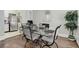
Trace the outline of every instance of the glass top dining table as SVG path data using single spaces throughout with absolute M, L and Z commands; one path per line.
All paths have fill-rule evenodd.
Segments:
M 58 47 L 58 46 L 56 42 L 54 41 L 58 38 L 57 31 L 61 26 L 62 25 L 60 25 L 55 28 L 55 30 L 51 30 L 47 28 L 43 27 L 38 26 L 40 27 L 36 26 L 38 25 L 32 24 L 28 25 L 28 24 L 23 25 L 22 23 L 22 29 L 23 35 L 26 39 L 27 42 L 27 38 L 38 44 L 39 43 L 40 47 L 43 47 L 42 48 L 46 46 L 49 47 L 53 45 L 54 44 L 56 44 L 57 49 Z M 39 42 L 41 42 L 45 44 L 43 46 L 40 45 L 43 45 Z
M 53 41 L 54 31 L 55 30 L 48 30 L 50 29 L 46 30 L 47 29 L 40 27 L 42 28 L 35 26 L 37 25 L 29 25 L 31 26 L 26 26 L 28 27 L 30 32 L 26 33 L 31 36 L 27 37 L 32 40 L 38 39 L 39 36 L 41 40 L 42 39 L 46 41 L 51 42 Z

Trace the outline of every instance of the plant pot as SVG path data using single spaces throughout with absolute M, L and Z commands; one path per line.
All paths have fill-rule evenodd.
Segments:
M 77 41 L 74 39 L 70 39 L 69 37 L 69 40 L 73 41 Z
M 75 37 L 72 35 L 70 35 L 68 36 L 69 40 L 74 41 L 75 41 Z

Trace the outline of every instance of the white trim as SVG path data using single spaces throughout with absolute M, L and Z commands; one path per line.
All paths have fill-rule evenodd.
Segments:
M 2 36 L 0 36 L 0 40 L 3 40 L 14 36 L 22 34 L 18 31 L 15 32 L 12 32 L 6 33 Z
M 58 36 L 64 37 L 68 37 L 68 35 L 66 34 L 58 34 Z

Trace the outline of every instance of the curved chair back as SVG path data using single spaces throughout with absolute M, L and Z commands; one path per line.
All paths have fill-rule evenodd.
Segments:
M 57 30 L 62 26 L 60 25 L 58 26 L 57 26 L 54 33 L 54 38 L 53 36 L 54 42 L 57 38 L 56 34 L 57 36 Z
M 29 24 L 21 24 L 22 27 L 23 37 L 25 37 L 27 41 L 28 40 L 32 39 L 32 32 L 30 30 Z

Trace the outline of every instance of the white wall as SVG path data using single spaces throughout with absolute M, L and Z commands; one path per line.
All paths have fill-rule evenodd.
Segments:
M 21 18 L 21 22 L 26 23 L 27 21 L 28 19 L 29 21 L 30 17 L 29 10 L 21 10 L 20 12 Z
M 78 29 L 74 32 L 76 32 L 75 34 L 76 38 L 77 36 L 79 41 L 79 10 L 78 12 Z
M 2 10 L 0 10 L 0 35 L 1 37 L 4 33 L 4 11 Z
M 65 24 L 65 18 L 64 20 L 65 12 L 66 14 L 67 10 L 52 10 L 50 11 L 50 15 L 48 21 L 46 18 L 45 12 L 47 11 L 43 10 L 35 10 L 37 11 L 33 11 L 33 16 L 34 14 L 33 19 L 34 23 L 38 24 L 42 22 L 49 23 L 50 25 L 50 29 L 54 29 L 59 25 L 63 25 L 60 29 L 59 31 L 59 35 L 62 36 L 66 36 L 67 37 L 69 32 L 65 29 L 64 24 Z
M 9 16 L 9 13 L 17 14 L 15 13 L 18 11 L 14 10 L 4 10 L 4 16 L 7 17 Z
M 21 20 L 21 22 L 26 23 L 27 21 L 28 20 L 33 19 L 34 23 L 38 25 L 40 24 L 38 23 L 46 22 L 44 23 L 49 23 L 50 25 L 50 29 L 54 29 L 59 25 L 64 25 L 60 28 L 59 32 L 58 30 L 60 36 L 64 36 L 67 37 L 69 33 L 67 29 L 65 29 L 64 23 L 65 25 L 65 21 L 64 17 L 66 13 L 68 10 L 50 10 L 50 15 L 48 20 L 46 19 L 46 15 L 45 14 L 46 10 L 32 10 L 34 11 L 26 10 L 20 10 L 18 11 L 14 10 L 16 11 L 12 10 L 7 11 L 9 10 L 5 11 L 5 16 L 8 16 L 8 13 L 16 13 L 16 15 L 19 11 L 20 12 Z M 79 13 L 79 12 L 78 11 L 78 13 Z M 79 22 L 79 21 L 78 20 L 78 22 Z M 77 32 L 77 31 L 76 30 L 76 32 Z
M 59 25 L 63 25 L 60 29 L 59 31 L 58 31 L 60 36 L 64 36 L 67 37 L 69 33 L 65 27 L 64 24 L 65 24 L 65 18 L 64 17 L 67 11 L 68 10 L 53 10 L 55 11 L 51 11 L 51 19 L 50 23 L 53 29 L 57 27 Z
M 38 25 L 39 23 L 44 22 L 45 22 L 46 19 L 44 18 L 46 18 L 44 14 L 45 12 L 46 11 L 34 10 L 33 13 L 33 19 L 34 23 Z
M 26 23 L 27 21 L 28 20 L 33 19 L 33 14 L 31 10 L 5 10 L 4 12 L 4 16 L 7 17 L 9 16 L 9 13 L 13 13 L 17 15 L 19 12 L 21 17 L 21 22 Z

